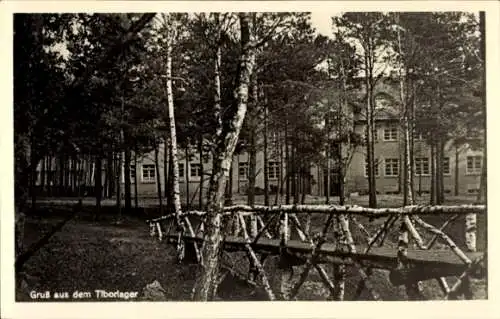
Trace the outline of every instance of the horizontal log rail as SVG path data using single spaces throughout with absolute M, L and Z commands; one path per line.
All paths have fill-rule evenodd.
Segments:
M 482 214 L 486 212 L 486 205 L 467 205 L 445 206 L 422 206 L 418 205 L 395 208 L 369 208 L 355 205 L 351 206 L 327 205 L 293 205 L 271 206 L 258 206 L 236 205 L 223 208 L 225 212 L 250 212 L 260 214 L 283 212 L 296 213 L 314 213 L 333 214 L 360 215 L 374 218 L 392 215 L 426 215 L 449 214 L 455 214 L 466 215 L 472 213 L 477 213 Z
M 230 215 L 236 212 L 246 214 L 254 213 L 259 214 L 270 214 L 282 212 L 297 213 L 339 214 L 354 215 L 359 215 L 374 218 L 385 217 L 393 215 L 436 215 L 440 214 L 449 215 L 467 215 L 472 213 L 483 214 L 486 212 L 486 205 L 466 205 L 440 206 L 418 205 L 395 208 L 369 208 L 355 205 L 351 206 L 327 205 L 292 205 L 270 206 L 265 206 L 257 205 L 255 206 L 243 205 L 226 206 L 222 215 Z M 153 219 L 146 220 L 148 223 L 171 219 L 175 216 L 173 213 Z M 206 212 L 200 211 L 189 211 L 181 214 L 181 216 L 204 216 Z

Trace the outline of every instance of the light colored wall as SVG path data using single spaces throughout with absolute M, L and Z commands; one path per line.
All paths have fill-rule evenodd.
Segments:
M 380 122 L 377 129 L 378 139 L 375 145 L 375 156 L 379 161 L 379 174 L 376 178 L 376 185 L 378 193 L 398 192 L 398 179 L 401 177 L 385 176 L 385 158 L 399 158 L 399 165 L 402 165 L 400 156 L 403 150 L 402 145 L 397 141 L 383 141 L 384 128 L 387 126 L 387 122 Z M 347 172 L 347 192 L 355 192 L 366 193 L 368 190 L 368 179 L 365 175 L 365 168 L 366 146 L 359 146 L 354 155 L 350 166 Z M 459 173 L 459 194 L 468 194 L 470 190 L 479 188 L 480 178 L 480 173 L 471 174 L 466 172 L 467 166 L 467 157 L 477 155 L 481 156 L 482 152 L 473 150 L 469 147 L 465 146 L 460 149 L 458 165 Z M 444 183 L 445 191 L 455 194 L 455 149 L 450 142 L 445 145 L 445 157 L 449 157 L 450 161 L 450 174 L 444 175 Z M 430 192 L 431 179 L 429 175 L 426 176 L 414 176 L 414 190 L 417 191 L 420 185 L 423 192 Z M 430 148 L 424 141 L 415 141 L 415 158 L 420 157 L 425 157 L 429 158 L 429 164 L 431 155 Z M 356 125 L 356 132 L 364 133 L 364 125 Z

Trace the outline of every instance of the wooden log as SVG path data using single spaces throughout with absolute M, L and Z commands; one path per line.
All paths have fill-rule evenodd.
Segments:
M 446 221 L 442 225 L 439 229 L 441 231 L 442 231 L 452 222 L 457 218 L 458 218 L 459 215 L 453 215 Z M 439 237 L 437 234 L 434 234 L 432 238 L 431 238 L 426 246 L 426 249 L 431 249 L 436 242 Z
M 184 260 L 185 254 L 185 239 L 183 236 L 182 232 L 178 232 L 177 237 L 176 245 L 176 249 L 177 259 L 178 263 L 180 263 Z
M 472 292 L 470 290 L 470 278 L 471 274 L 477 270 L 477 268 L 481 266 L 486 257 L 486 252 L 484 255 L 478 258 L 473 262 L 469 266 L 459 277 L 456 283 L 454 284 L 445 297 L 445 299 L 449 299 L 452 300 L 457 299 L 459 294 L 464 292 L 464 290 L 467 290 L 464 295 L 471 296 Z M 466 285 L 465 289 L 461 286 L 465 284 Z
M 379 243 L 379 247 L 382 247 L 384 244 L 386 239 L 389 234 L 389 230 L 394 226 L 398 219 L 398 216 L 392 216 L 395 218 L 393 218 L 385 232 L 383 233 Z
M 391 223 L 397 218 L 393 216 L 389 216 L 385 223 L 381 226 L 377 232 L 368 242 L 368 246 L 363 253 L 367 254 L 373 246 L 378 239 L 383 235 L 381 234 L 387 234 L 390 227 L 390 225 L 394 225 Z
M 234 226 L 233 235 L 238 237 L 241 231 L 241 227 L 239 217 L 240 213 L 238 212 L 233 216 L 234 220 Z
M 203 265 L 203 260 L 201 252 L 197 244 L 198 243 L 193 243 L 197 261 L 202 265 Z M 192 237 L 195 237 L 196 235 L 194 231 L 191 223 L 188 217 L 184 217 L 184 222 L 187 226 L 189 233 Z
M 280 292 L 282 300 L 289 300 L 291 294 L 293 274 L 293 267 L 286 253 L 286 247 L 290 236 L 288 218 L 288 213 L 282 212 L 280 215 L 279 224 L 280 246 L 280 257 L 278 267 L 281 273 L 280 276 Z
M 439 285 L 445 296 L 449 293 L 450 289 L 448 284 L 445 278 L 443 277 L 436 278 L 436 279 Z
M 300 222 L 295 214 L 290 214 L 290 217 L 292 222 L 295 226 L 299 237 L 301 241 L 307 241 L 308 239 L 308 237 L 302 227 Z
M 203 217 L 206 215 L 206 211 L 189 211 L 187 212 L 181 212 L 179 216 L 181 218 L 188 217 L 192 216 Z M 171 214 L 164 215 L 153 219 L 149 219 L 145 221 L 147 222 L 156 222 L 165 220 L 169 220 L 174 219 L 178 216 L 174 213 L 169 213 Z M 227 213 L 222 213 L 223 216 L 232 216 L 234 212 L 225 212 Z
M 397 252 L 397 265 L 396 269 L 402 273 L 409 271 L 408 255 L 409 237 L 408 227 L 407 216 L 401 216 L 401 224 L 399 232 Z M 419 289 L 418 282 L 419 281 L 407 280 L 402 284 L 404 284 L 409 301 L 410 300 L 420 300 L 424 299 L 424 298 Z
M 421 219 L 419 217 L 415 216 L 414 220 L 422 227 L 433 233 L 437 235 L 445 241 L 451 249 L 464 263 L 469 264 L 472 262 L 455 243 L 451 239 L 451 238 L 442 231 L 438 229 L 434 226 L 427 223 Z
M 350 232 L 347 218 L 343 215 L 339 215 L 339 223 L 340 229 L 345 237 L 345 239 L 351 253 L 356 253 L 356 248 L 354 244 L 354 241 Z M 374 300 L 381 300 L 379 295 L 369 281 L 368 276 L 361 265 L 353 259 L 353 263 L 357 270 L 361 278 L 364 282 L 364 287 L 367 289 Z
M 324 269 L 321 265 L 317 264 L 314 264 L 314 266 L 319 274 L 322 281 L 325 286 L 330 292 L 331 299 L 332 298 L 333 298 L 335 294 L 335 286 Z
M 156 223 L 154 222 L 150 222 L 149 225 L 150 232 L 150 236 L 153 237 L 156 235 Z
M 258 233 L 258 229 L 257 214 L 253 213 L 249 216 L 250 221 L 248 225 L 249 225 L 250 229 L 249 236 L 250 234 L 250 238 L 254 239 L 256 237 Z
M 245 246 L 252 259 L 253 262 L 259 272 L 262 283 L 262 285 L 266 292 L 270 300 L 275 300 L 276 298 L 272 290 L 264 270 L 259 260 L 253 250 L 250 244 L 250 240 L 248 234 L 246 230 L 245 224 L 243 216 L 239 213 L 239 217 L 245 241 L 246 241 Z
M 475 252 L 477 248 L 476 245 L 476 226 L 477 218 L 476 214 L 472 213 L 465 215 L 465 243 L 468 251 Z
M 406 225 L 407 229 L 412 237 L 415 241 L 420 249 L 425 249 L 423 241 L 420 235 L 414 226 L 409 216 L 404 216 L 404 221 Z
M 318 252 L 324 242 L 324 241 L 321 237 L 315 245 L 314 244 L 313 250 L 311 255 L 307 260 L 304 266 L 304 268 L 301 274 L 300 275 L 298 280 L 293 287 L 292 287 L 289 295 L 290 299 L 293 299 L 298 293 L 300 288 L 307 278 L 312 265 L 314 264 L 317 257 Z
M 171 223 L 168 223 L 166 227 L 164 228 L 166 228 L 165 233 L 166 235 L 170 234 L 171 231 L 173 227 L 173 223 L 169 222 Z
M 331 243 L 325 243 L 318 252 L 317 263 L 328 263 L 339 264 L 346 263 L 353 266 L 353 263 L 348 260 L 352 259 L 365 266 L 380 269 L 393 270 L 397 260 L 392 247 L 374 247 L 369 255 L 361 252 L 352 253 L 348 251 L 344 251 L 338 250 L 338 245 Z M 450 270 L 450 273 L 457 275 L 461 274 L 467 267 L 451 250 L 430 251 L 426 250 L 410 250 L 408 257 L 408 261 L 412 266 L 419 267 L 445 267 Z M 289 240 L 286 249 L 286 253 L 295 256 L 295 258 L 302 259 L 304 263 L 311 256 L 312 250 L 310 243 L 295 240 Z M 273 239 L 261 238 L 258 242 L 252 245 L 253 249 L 257 250 L 261 253 L 279 255 L 280 253 L 280 239 Z M 245 240 L 241 237 L 226 236 L 224 240 L 224 249 L 228 251 L 240 251 L 245 250 Z M 203 238 L 185 235 L 184 238 L 186 242 L 193 241 L 199 244 L 203 243 Z M 479 257 L 484 253 L 480 252 L 469 252 L 468 257 L 474 259 Z M 177 239 L 177 235 L 169 235 L 163 237 Z M 365 249 L 361 245 L 360 250 Z M 478 274 L 478 278 L 482 276 Z
M 331 293 L 331 297 L 333 298 L 335 294 L 335 287 L 333 283 L 329 278 L 328 275 L 324 269 L 320 264 L 314 264 L 314 266 L 318 272 L 325 286 L 329 289 Z M 297 232 L 299 236 L 301 241 L 309 241 L 309 242 L 312 248 L 314 245 L 314 243 L 307 234 L 303 230 L 300 222 L 295 214 L 290 214 L 291 219 L 292 223 L 296 226 Z
M 260 216 L 257 216 L 257 221 L 262 228 L 261 229 L 257 235 L 253 240 L 254 244 L 255 243 L 259 240 L 262 235 L 264 235 L 268 238 L 271 238 L 271 234 L 267 231 L 271 225 L 274 220 L 275 220 L 277 215 L 275 215 L 270 218 L 272 219 L 268 221 L 267 224 L 264 224 L 264 222 Z
M 366 237 L 364 237 L 367 243 L 371 242 L 370 241 L 370 237 L 371 239 L 372 237 L 368 231 L 366 229 L 353 215 L 349 215 L 349 217 L 358 228 L 365 236 Z
M 333 214 L 329 214 L 322 231 L 318 239 L 316 244 L 312 247 L 312 251 L 311 255 L 307 260 L 304 268 L 297 282 L 293 287 L 290 293 L 290 298 L 295 298 L 301 286 L 305 281 L 312 265 L 315 263 L 322 245 L 326 242 L 326 235 L 335 215 Z
M 159 222 L 157 222 L 156 225 L 157 230 L 158 234 L 158 237 L 159 241 L 162 241 L 163 237 L 163 232 L 162 234 L 161 226 Z
M 252 280 L 256 280 L 258 273 L 258 271 L 254 263 L 251 255 L 245 247 L 247 254 L 249 265 L 249 270 L 248 275 L 251 281 Z M 242 232 L 242 234 L 247 234 L 247 237 L 250 238 L 250 236 L 248 236 L 247 225 L 245 219 L 246 216 L 242 214 L 238 213 L 238 218 L 241 219 L 239 222 Z M 246 237 L 244 237 L 245 241 L 246 243 Z
M 335 289 L 333 299 L 339 301 L 343 301 L 345 296 L 346 267 L 346 263 L 339 265 L 334 265 L 333 271 L 333 275 L 335 283 Z M 336 222 L 334 225 L 334 232 L 336 240 L 339 245 L 345 245 L 346 243 L 345 237 L 340 227 L 340 223 L 339 216 L 336 216 Z
M 257 205 L 253 206 L 243 205 L 224 207 L 224 212 L 252 212 L 262 214 L 276 213 L 284 211 L 291 213 L 309 213 L 330 214 L 341 215 L 339 214 L 356 215 L 361 215 L 373 218 L 377 218 L 392 215 L 426 215 L 449 214 L 455 214 L 466 215 L 471 213 L 484 214 L 486 210 L 486 205 L 467 205 L 445 206 L 407 206 L 399 208 L 370 208 L 358 206 L 320 205 L 292 205 L 270 206 L 263 206 Z
M 248 216 L 254 213 L 261 214 L 270 214 L 277 213 L 284 211 L 291 213 L 304 213 L 333 214 L 338 215 L 342 214 L 353 215 L 359 215 L 371 218 L 379 218 L 394 215 L 400 216 L 401 215 L 452 215 L 485 214 L 486 210 L 486 205 L 466 205 L 444 206 L 407 206 L 400 208 L 370 208 L 358 206 L 320 205 L 290 205 L 268 206 L 260 206 L 237 205 L 224 208 L 223 216 L 231 215 L 235 212 Z M 199 211 L 191 211 L 181 213 L 180 217 L 187 216 L 205 216 L 207 212 Z M 146 220 L 146 222 L 154 222 L 167 219 L 175 218 L 176 214 L 169 214 L 153 219 Z
M 257 215 L 257 220 L 261 228 L 260 234 L 257 237 L 261 236 L 262 232 L 267 238 L 272 238 L 268 230 L 270 226 L 275 219 L 277 215 L 273 215 L 266 225 L 262 218 L 263 217 Z
M 285 212 L 280 215 L 280 225 L 279 229 L 280 237 L 280 246 L 285 247 L 290 236 L 289 232 L 288 213 Z

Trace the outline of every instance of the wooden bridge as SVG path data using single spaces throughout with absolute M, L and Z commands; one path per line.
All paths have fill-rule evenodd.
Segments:
M 267 256 L 279 256 L 278 267 L 280 271 L 280 298 L 286 300 L 294 299 L 313 268 L 317 271 L 321 280 L 330 293 L 330 299 L 343 301 L 347 266 L 355 268 L 361 278 L 356 288 L 355 299 L 366 289 L 373 300 L 381 300 L 380 296 L 371 282 L 373 269 L 388 270 L 390 283 L 395 286 L 404 286 L 409 300 L 425 300 L 421 282 L 428 280 L 437 280 L 446 299 L 473 298 L 470 278 L 485 277 L 486 267 L 486 253 L 476 251 L 476 215 L 485 213 L 486 209 L 484 205 L 442 206 L 408 206 L 400 208 L 373 209 L 357 206 L 313 205 L 259 206 L 238 206 L 225 207 L 222 217 L 224 225 L 222 251 L 227 255 L 233 252 L 246 252 L 249 274 L 236 271 L 238 265 L 226 263 L 234 259 L 229 257 L 223 265 L 224 274 L 230 273 L 255 286 L 263 288 L 270 300 L 277 300 L 264 266 Z M 202 262 L 201 249 L 203 242 L 205 212 L 192 211 L 183 213 L 179 216 L 170 215 L 148 220 L 151 235 L 176 245 L 179 260 L 190 258 L 196 262 Z M 465 218 L 464 232 L 466 249 L 462 249 L 443 231 L 461 216 Z M 318 217 L 324 216 L 320 230 L 311 235 L 307 225 L 300 221 L 300 214 Z M 437 227 L 426 221 L 437 215 L 448 217 Z M 328 275 L 322 264 L 334 264 L 334 281 Z M 298 279 L 292 280 L 295 266 L 302 268 Z M 451 276 L 457 278 L 451 287 L 448 281 Z M 397 239 L 388 239 L 395 232 Z M 441 248 L 434 247 L 441 241 Z M 183 227 L 177 226 L 179 219 Z M 359 235 L 353 237 L 353 230 Z

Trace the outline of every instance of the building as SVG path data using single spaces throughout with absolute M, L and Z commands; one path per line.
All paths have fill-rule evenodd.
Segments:
M 376 181 L 377 193 L 382 194 L 399 193 L 402 188 L 402 162 L 403 146 L 397 108 L 397 89 L 390 85 L 383 83 L 376 88 L 376 134 L 375 139 Z M 465 144 L 455 147 L 452 141 L 445 143 L 443 167 L 445 192 L 454 194 L 456 187 L 459 194 L 467 194 L 476 193 L 479 189 L 483 160 L 483 150 L 474 150 L 470 145 Z M 179 168 L 181 196 L 185 202 L 189 193 L 189 202 L 196 203 L 199 197 L 200 187 L 206 195 L 212 167 L 210 155 L 201 159 L 196 150 L 190 150 L 188 155 L 184 149 L 179 151 Z M 138 197 L 156 197 L 158 193 L 158 183 L 160 183 L 164 194 L 165 176 L 164 144 L 159 147 L 159 160 L 157 171 L 153 151 L 138 158 L 137 168 L 131 166 L 132 195 L 137 188 Z M 431 149 L 420 133 L 414 136 L 414 191 L 422 193 L 429 192 L 431 187 Z M 351 160 L 346 170 L 345 183 L 345 193 L 367 194 L 368 184 L 365 146 L 358 146 L 353 151 Z M 270 156 L 267 172 L 264 172 L 264 155 L 262 151 L 257 153 L 256 174 L 256 194 L 264 190 L 264 173 L 268 175 L 270 192 L 275 193 L 278 189 L 281 176 L 279 159 L 276 150 L 269 149 Z M 247 153 L 234 155 L 232 172 L 229 183 L 234 194 L 246 194 L 248 185 L 248 171 L 249 161 Z M 307 194 L 322 196 L 326 195 L 326 176 L 324 166 L 310 163 L 310 177 L 302 186 Z M 350 125 L 354 126 L 354 131 L 363 136 L 365 129 L 362 108 L 350 107 Z M 338 171 L 336 171 L 334 159 L 330 159 L 332 166 L 330 182 L 331 195 L 338 195 Z M 94 174 L 92 164 L 86 163 L 75 169 L 80 175 L 84 169 L 93 171 L 87 175 L 91 182 L 86 184 L 91 186 Z M 56 172 L 50 169 L 45 174 L 52 184 L 57 183 Z M 37 170 L 37 184 L 40 185 L 41 164 Z M 137 187 L 133 184 L 135 180 L 134 172 L 137 172 Z M 123 188 L 124 177 L 122 169 L 121 183 Z M 48 167 L 56 167 L 55 161 Z M 286 170 L 284 162 L 282 167 Z
M 403 185 L 402 168 L 404 145 L 399 121 L 398 100 L 394 96 L 398 96 L 397 87 L 383 82 L 376 87 L 376 104 L 375 117 L 376 133 L 375 137 L 376 183 L 377 193 L 382 194 L 400 193 Z M 472 194 L 478 192 L 480 183 L 483 161 L 483 152 L 467 143 L 455 146 L 453 141 L 446 141 L 444 148 L 443 170 L 444 174 L 444 193 Z M 419 193 L 429 193 L 431 188 L 431 149 L 421 133 L 414 133 L 414 192 Z M 366 146 L 357 146 L 353 151 L 352 157 L 346 171 L 345 182 L 345 193 L 367 194 L 368 190 Z M 197 192 L 200 186 L 201 163 L 195 151 L 191 160 L 186 162 L 186 154 L 180 153 L 180 186 L 182 194 L 190 193 L 193 199 L 199 196 L 192 192 Z M 248 153 L 234 155 L 231 182 L 233 193 L 246 194 L 248 183 Z M 154 196 L 156 191 L 153 154 L 149 154 L 141 161 L 139 194 Z M 322 196 L 326 195 L 326 175 L 324 167 L 311 163 L 310 171 L 311 177 L 306 186 L 306 192 L 311 195 Z M 271 156 L 268 165 L 268 175 L 270 191 L 274 193 L 279 185 L 280 171 L 280 160 Z M 362 108 L 350 107 L 350 125 L 353 125 L 355 132 L 363 136 L 366 130 Z M 263 151 L 257 153 L 257 169 L 256 184 L 257 192 L 264 189 L 264 160 Z M 331 195 L 338 195 L 338 172 L 335 168 L 335 161 L 331 159 L 332 165 L 330 183 Z M 203 162 L 203 171 L 206 176 L 203 186 L 204 190 L 208 189 L 208 181 L 212 165 L 211 158 L 206 158 Z M 160 174 L 163 174 L 163 164 L 160 162 Z M 160 156 L 163 156 L 163 147 L 160 151 Z M 270 149 L 269 154 L 277 153 Z

